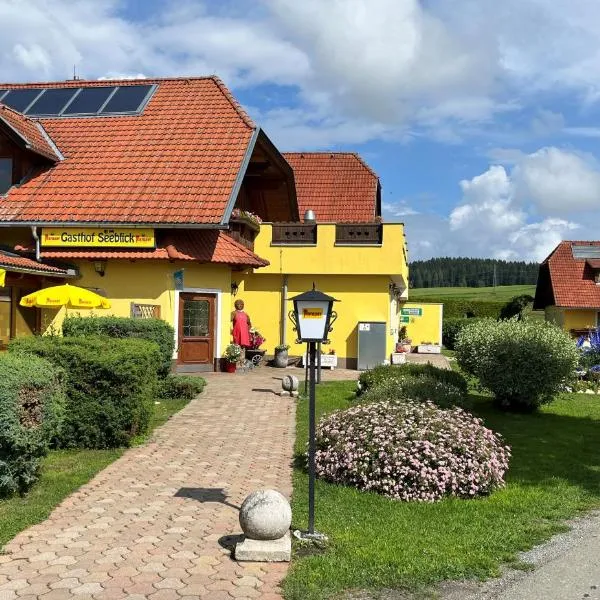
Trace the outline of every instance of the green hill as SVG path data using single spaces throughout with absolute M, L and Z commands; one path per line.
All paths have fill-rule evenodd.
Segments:
M 444 299 L 465 300 L 492 301 L 502 301 L 507 302 L 515 296 L 526 294 L 535 295 L 535 285 L 513 285 L 511 286 L 483 287 L 448 287 L 426 288 L 413 288 L 409 290 L 409 301 L 419 301 L 430 302 L 443 301 Z

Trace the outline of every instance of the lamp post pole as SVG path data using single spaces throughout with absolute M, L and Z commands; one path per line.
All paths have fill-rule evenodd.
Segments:
M 309 342 L 308 347 L 310 371 L 309 378 L 309 502 L 308 531 L 310 535 L 314 534 L 315 485 L 315 465 L 316 443 L 316 413 L 316 379 L 315 375 L 316 359 L 316 342 Z

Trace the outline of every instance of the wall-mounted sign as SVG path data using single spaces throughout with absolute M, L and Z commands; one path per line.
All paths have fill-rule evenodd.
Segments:
M 422 316 L 423 312 L 423 308 L 401 308 L 401 315 L 406 316 Z
M 41 245 L 47 247 L 98 247 L 121 248 L 155 248 L 155 234 L 153 229 L 119 228 L 42 228 Z
M 408 316 L 401 316 L 400 319 L 400 323 L 410 323 L 410 317 Z
M 370 323 L 359 323 L 359 331 L 364 331 L 368 332 L 371 330 Z

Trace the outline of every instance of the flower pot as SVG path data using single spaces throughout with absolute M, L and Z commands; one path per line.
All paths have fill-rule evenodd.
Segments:
M 280 368 L 286 368 L 288 365 L 288 350 L 282 351 L 276 351 L 274 357 L 274 366 Z
M 225 372 L 230 373 L 235 373 L 236 371 L 236 363 L 234 362 L 225 361 Z

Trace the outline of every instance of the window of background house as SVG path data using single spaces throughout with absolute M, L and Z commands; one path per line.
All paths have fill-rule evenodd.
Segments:
M 0 157 L 0 194 L 6 193 L 12 184 L 12 178 L 13 162 L 11 158 L 4 158 Z

